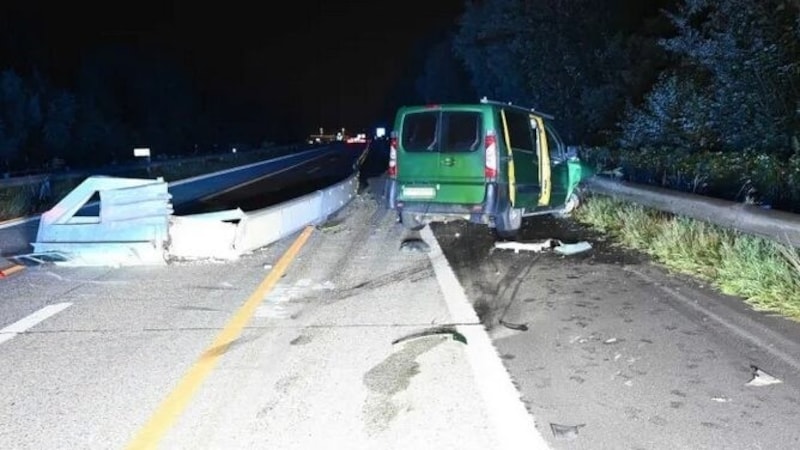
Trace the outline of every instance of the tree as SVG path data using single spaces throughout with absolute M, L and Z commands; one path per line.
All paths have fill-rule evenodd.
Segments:
M 140 52 L 127 47 L 115 46 L 99 49 L 86 60 L 79 78 L 79 102 L 78 139 L 85 148 L 83 154 L 103 161 L 120 159 L 130 154 L 132 147 L 146 146 L 161 154 L 173 154 L 188 153 L 193 147 L 195 135 L 198 131 L 198 105 L 196 89 L 181 68 L 168 62 L 162 58 Z
M 33 131 L 41 123 L 42 115 L 39 105 L 38 96 L 30 90 L 23 79 L 13 70 L 8 69 L 0 73 L 0 158 L 2 158 L 7 172 L 10 170 L 15 160 L 21 157 L 25 160 L 27 155 L 21 155 L 26 148 Z
M 447 37 L 432 47 L 427 56 L 422 73 L 417 79 L 416 83 L 417 91 L 426 103 L 439 102 L 437 103 L 475 101 L 476 97 L 470 86 L 467 74 L 461 62 L 456 56 L 453 49 L 453 35 Z
M 675 140 L 670 134 L 681 133 L 681 145 L 709 145 L 720 149 L 737 150 L 757 148 L 768 151 L 788 152 L 797 141 L 800 128 L 800 46 L 798 39 L 800 24 L 796 6 L 784 0 L 766 0 L 758 2 L 739 0 L 685 0 L 675 13 L 666 13 L 676 30 L 676 36 L 661 40 L 661 45 L 675 57 L 677 66 L 670 79 L 658 84 L 650 94 L 643 108 L 632 110 L 627 119 L 622 144 L 639 146 L 649 140 Z M 649 122 L 649 137 L 644 141 L 629 138 L 639 134 L 643 122 Z M 674 103 L 680 110 L 669 116 L 656 117 L 653 111 L 670 109 Z M 678 129 L 674 126 L 675 119 L 681 123 Z
M 694 147 L 705 149 L 715 149 L 719 144 L 720 138 L 711 125 L 712 106 L 705 89 L 700 82 L 687 76 L 669 72 L 662 75 L 646 98 L 644 104 L 636 108 L 629 107 L 619 141 L 622 146 L 628 148 L 637 148 L 651 146 L 679 148 Z
M 479 95 L 532 107 L 555 115 L 560 129 L 569 142 L 579 143 L 590 141 L 605 127 L 613 125 L 615 116 L 624 103 L 626 79 L 619 75 L 628 67 L 624 37 L 613 30 L 622 26 L 612 18 L 625 6 L 620 0 L 541 0 L 536 2 L 521 0 L 487 0 L 469 3 L 460 21 L 460 28 L 454 40 L 455 49 L 469 71 L 474 86 Z
M 56 157 L 65 158 L 70 146 L 74 144 L 72 137 L 76 120 L 77 105 L 75 96 L 67 91 L 57 91 L 47 103 L 47 107 L 42 130 L 42 140 L 48 155 L 52 157 Z
M 469 1 L 466 5 L 465 11 L 459 21 L 459 31 L 455 34 L 453 45 L 457 56 L 461 58 L 470 75 L 472 84 L 479 96 L 520 103 L 530 101 L 527 95 L 525 76 L 527 58 L 524 56 L 525 27 L 519 23 L 522 11 L 522 3 L 517 0 L 488 0 L 484 2 Z

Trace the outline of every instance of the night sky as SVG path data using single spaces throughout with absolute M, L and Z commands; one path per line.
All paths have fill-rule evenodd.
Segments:
M 263 106 L 285 112 L 299 121 L 312 132 L 320 125 L 330 127 L 366 128 L 383 119 L 381 109 L 390 90 L 408 71 L 415 44 L 453 27 L 463 8 L 463 0 L 407 1 L 403 2 L 337 1 L 240 2 L 156 1 L 116 2 L 57 2 L 4 0 L 0 9 L 0 68 L 38 68 L 57 83 L 70 84 L 83 56 L 98 46 L 110 43 L 127 43 L 149 52 L 156 52 L 180 63 L 207 94 L 224 96 L 235 104 Z

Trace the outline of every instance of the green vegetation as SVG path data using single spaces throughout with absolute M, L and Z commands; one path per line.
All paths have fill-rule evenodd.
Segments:
M 756 310 L 776 313 L 800 321 L 800 253 L 794 248 L 766 239 L 745 234 L 703 222 L 676 216 L 603 196 L 591 195 L 573 215 L 576 219 L 614 237 L 622 246 L 644 252 L 668 268 L 678 272 L 695 276 L 709 283 L 725 294 L 741 297 Z
M 624 180 L 736 201 L 768 204 L 771 208 L 800 213 L 800 147 L 796 152 L 781 154 L 750 150 L 739 152 L 722 152 L 686 148 L 679 150 L 663 147 L 652 147 L 639 149 L 586 148 L 581 151 L 581 159 L 597 167 L 599 171 L 619 169 Z

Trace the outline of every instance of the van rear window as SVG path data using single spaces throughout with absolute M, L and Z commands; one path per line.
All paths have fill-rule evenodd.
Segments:
M 401 138 L 401 145 L 406 152 L 470 152 L 475 151 L 481 147 L 482 137 L 482 118 L 479 112 L 450 112 L 432 111 L 428 112 L 412 113 L 405 116 Z

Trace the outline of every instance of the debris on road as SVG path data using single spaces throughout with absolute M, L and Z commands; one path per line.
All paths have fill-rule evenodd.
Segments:
M 560 244 L 560 241 L 553 239 L 548 239 L 544 241 L 536 243 L 523 243 L 514 241 L 506 242 L 495 242 L 495 249 L 507 249 L 512 250 L 516 253 L 518 253 L 522 250 L 526 251 L 541 252 L 545 250 L 551 249 Z
M 573 426 L 551 423 L 550 425 L 552 433 L 556 439 L 563 440 L 572 440 L 577 438 L 580 428 L 585 426 L 585 424 L 581 424 Z
M 430 250 L 430 246 L 423 240 L 419 238 L 412 238 L 403 240 L 400 246 L 400 251 L 414 251 L 424 253 L 428 253 Z
M 437 327 L 431 328 L 418 332 L 407 335 L 392 341 L 393 345 L 403 342 L 424 337 L 435 336 L 450 335 L 453 340 L 466 344 L 467 344 L 467 338 L 453 327 L 441 326 L 443 327 Z
M 585 241 L 571 244 L 558 243 L 560 244 L 554 248 L 555 252 L 565 256 L 568 256 L 588 251 L 592 248 L 591 244 Z
M 332 219 L 325 222 L 317 226 L 320 231 L 334 233 L 344 230 L 344 219 L 340 218 Z
M 744 385 L 758 387 L 765 386 L 782 383 L 781 380 L 772 376 L 753 365 L 751 365 L 752 372 L 753 376 L 749 382 Z
M 26 268 L 22 265 L 18 264 L 4 258 L 0 257 L 0 278 L 4 278 L 9 276 Z
M 585 241 L 570 244 L 566 244 L 559 240 L 550 238 L 540 242 L 530 243 L 525 243 L 513 241 L 507 242 L 496 242 L 494 248 L 499 249 L 512 250 L 516 253 L 523 251 L 542 252 L 546 250 L 553 250 L 561 255 L 568 256 L 591 250 L 591 244 Z
M 507 328 L 518 331 L 528 331 L 529 328 L 528 328 L 527 324 L 521 323 L 516 323 L 508 322 L 502 319 L 498 322 Z

